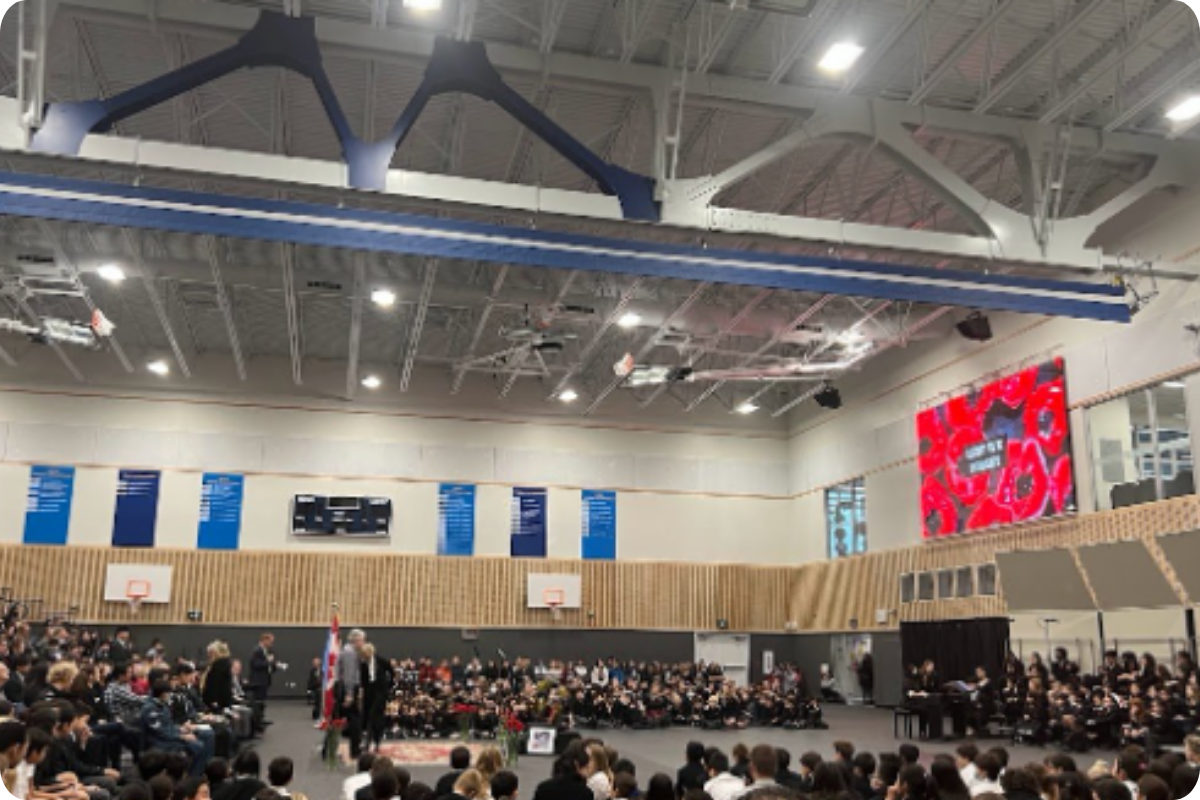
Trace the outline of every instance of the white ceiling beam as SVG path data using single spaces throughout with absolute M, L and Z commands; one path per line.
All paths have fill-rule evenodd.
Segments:
M 364 251 L 355 251 L 354 259 L 353 293 L 351 299 L 350 309 L 351 315 L 348 348 L 348 358 L 346 378 L 346 397 L 351 400 L 356 396 L 359 383 L 358 377 L 361 346 L 362 323 L 364 311 L 366 284 L 366 261 Z
M 49 345 L 63 365 L 77 382 L 86 382 L 84 375 L 74 363 L 62 346 L 53 340 L 49 340 Z M 12 295 L 13 300 L 24 314 L 36 325 L 40 326 L 45 324 L 43 318 L 31 305 L 27 300 L 19 295 Z
M 1013 89 L 1050 54 L 1054 51 L 1098 10 L 1111 0 L 1091 0 L 1084 5 L 1076 7 L 1075 13 L 1032 47 L 1032 51 L 1021 53 L 1011 61 L 1013 67 L 1003 73 L 984 97 L 973 109 L 973 113 L 983 115 Z
M 1177 90 L 1180 84 L 1200 72 L 1200 59 L 1195 59 L 1182 68 L 1169 78 L 1160 82 L 1156 81 L 1154 88 L 1147 91 L 1143 90 L 1138 92 L 1134 102 L 1126 108 L 1105 126 L 1104 130 L 1109 133 L 1117 130 L 1126 124 L 1134 120 L 1149 108 L 1167 95 Z
M 709 74 L 688 76 L 687 102 L 702 105 L 711 102 L 772 107 L 784 112 L 840 108 L 849 111 L 865 107 L 887 110 L 906 125 L 925 125 L 980 135 L 1020 138 L 1022 129 L 1044 127 L 1033 122 L 1004 117 L 993 118 L 953 109 L 909 107 L 903 103 L 840 95 L 833 92 L 739 77 Z M 621 64 L 615 60 L 558 52 L 545 56 L 531 48 L 499 43 L 488 43 L 489 58 L 500 71 L 546 76 L 551 85 L 586 86 L 589 91 L 635 90 L 646 93 L 671 84 L 679 78 L 673 69 L 642 64 Z M 355 60 L 374 59 L 381 62 L 423 65 L 431 56 L 436 35 L 428 32 L 402 28 L 374 29 L 367 25 L 319 17 L 316 22 L 317 35 L 329 54 Z M 203 32 L 230 40 L 251 28 L 258 16 L 255 9 L 218 2 L 196 3 L 192 0 L 157 0 L 157 23 L 161 29 Z M 113 24 L 146 31 L 144 0 L 75 0 L 63 4 L 64 11 Z M 1154 156 L 1174 146 L 1157 137 L 1131 134 L 1104 136 L 1099 131 L 1080 129 L 1073 132 L 1074 147 Z M 1177 144 L 1175 149 L 1200 150 L 1200 146 Z
M 1178 24 L 1183 17 L 1192 13 L 1188 7 L 1181 3 L 1172 3 L 1165 6 L 1151 18 L 1145 21 L 1140 28 L 1124 46 L 1109 55 L 1102 63 L 1100 67 L 1091 72 L 1089 76 L 1070 91 L 1058 102 L 1042 114 L 1038 122 L 1043 125 L 1050 125 L 1071 109 L 1101 81 L 1123 64 L 1133 53 L 1141 48 L 1152 39 L 1166 31 L 1168 27 Z
M 418 351 L 439 267 L 439 260 L 432 258 L 425 262 L 423 283 L 419 301 L 415 311 L 408 338 L 405 358 L 402 367 L 399 389 L 401 393 L 408 392 Z
M 711 26 L 712 16 L 718 7 L 716 3 L 706 2 L 701 5 L 698 20 L 697 38 L 702 40 L 697 62 L 691 74 L 704 75 L 710 70 L 721 50 L 726 43 L 741 13 L 734 8 L 727 8 L 723 19 L 717 31 L 710 35 L 707 29 Z
M 955 70 L 960 62 L 982 38 L 986 36 L 1020 0 L 994 0 L 990 13 L 974 27 L 951 51 L 908 99 L 908 104 L 915 106 L 924 103 L 951 72 Z
M 777 329 L 770 339 L 753 352 L 740 359 L 733 368 L 743 368 L 752 364 L 782 342 L 786 337 L 818 314 L 834 299 L 834 295 L 824 295 L 820 299 L 809 305 L 787 324 Z M 728 380 L 720 380 L 711 384 L 696 398 L 691 401 L 685 408 L 685 412 L 692 412 L 727 384 Z
M 122 228 L 122 232 L 154 311 L 180 370 L 186 378 L 191 378 L 191 370 L 181 344 L 176 335 L 157 285 L 157 276 L 144 257 L 142 244 L 145 234 L 137 233 L 128 228 Z
M 720 328 L 704 346 L 696 349 L 690 353 L 687 362 L 687 367 L 694 367 L 707 356 L 718 353 L 721 340 L 733 333 L 755 310 L 773 294 L 775 290 L 767 289 L 761 291 L 752 298 L 739 312 Z M 640 408 L 647 408 L 670 387 L 668 383 L 662 383 L 644 400 L 640 404 Z
M 649 334 L 642 345 L 634 355 L 635 362 L 640 363 L 651 351 L 657 347 L 659 338 L 668 331 L 698 302 L 711 287 L 712 283 L 702 282 L 694 287 L 688 297 L 673 310 L 654 331 Z M 598 409 L 611 393 L 627 380 L 625 376 L 615 375 L 609 383 L 595 397 L 583 413 L 584 416 L 589 416 Z
M 623 66 L 631 63 L 644 39 L 651 19 L 657 7 L 658 0 L 625 0 L 622 4 L 623 13 L 621 21 L 622 25 L 621 33 L 622 49 L 619 61 Z
M 532 345 L 528 344 L 514 348 L 513 354 L 518 356 L 517 362 L 513 364 L 507 380 L 500 393 L 500 398 L 505 398 L 511 391 L 521 374 L 526 362 L 534 351 Z M 559 313 L 559 307 L 570 291 L 580 273 L 574 271 L 567 274 L 559 288 L 544 319 L 547 324 L 551 324 Z
M 289 243 L 279 243 L 278 248 L 280 262 L 288 335 L 290 359 L 293 383 L 297 386 L 303 385 L 303 345 L 300 313 L 301 311 L 295 285 L 295 246 Z
M 541 29 L 539 40 L 539 52 L 543 55 L 547 55 L 553 52 L 554 45 L 557 40 L 565 12 L 568 4 L 566 0 L 542 0 Z
M 203 236 L 202 240 L 205 248 L 205 253 L 210 265 L 212 279 L 216 294 L 218 307 L 222 315 L 230 345 L 231 352 L 239 379 L 244 382 L 247 378 L 246 368 L 232 305 L 221 270 L 221 260 L 216 239 L 211 236 Z
M 502 289 L 509 273 L 510 265 L 504 264 L 498 269 L 484 306 L 480 313 L 470 341 L 462 360 L 469 363 L 474 357 L 487 325 L 495 308 Z M 458 394 L 466 374 L 466 369 L 456 369 L 451 388 L 451 394 Z
M 573 362 L 565 375 L 561 378 L 547 398 L 552 399 L 556 397 L 569 386 L 572 379 L 589 365 L 593 355 L 609 331 L 617 322 L 636 294 L 647 279 L 640 276 L 633 279 L 623 291 L 617 302 L 588 343 L 583 348 Z

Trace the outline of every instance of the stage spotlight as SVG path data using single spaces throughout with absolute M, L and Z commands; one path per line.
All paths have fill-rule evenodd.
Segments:
M 814 395 L 814 399 L 820 407 L 835 410 L 841 408 L 842 404 L 842 399 L 839 390 L 831 384 L 826 384 Z
M 963 337 L 972 341 L 985 342 L 992 339 L 993 335 L 989 319 L 980 312 L 974 311 L 967 318 L 957 324 L 956 328 Z

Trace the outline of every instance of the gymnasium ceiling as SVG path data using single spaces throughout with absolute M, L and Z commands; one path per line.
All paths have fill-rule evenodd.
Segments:
M 64 293 L 35 293 L 30 304 L 40 316 L 87 317 L 84 292 L 117 323 L 117 348 L 109 352 L 64 351 L 65 358 L 11 337 L 0 339 L 0 381 L 355 399 L 380 405 L 664 421 L 685 425 L 777 427 L 811 384 L 689 385 L 633 390 L 615 387 L 612 363 L 629 351 L 655 363 L 726 367 L 836 356 L 848 330 L 875 342 L 860 366 L 949 333 L 962 309 L 663 280 L 422 259 L 8 218 L 0 246 L 6 278 L 41 286 L 47 277 L 67 276 Z M 721 76 L 1095 130 L 1192 139 L 1196 131 L 1167 124 L 1164 111 L 1200 83 L 1200 41 L 1194 15 L 1177 0 L 749 0 L 749 4 L 690 0 L 447 0 L 442 12 L 418 14 L 387 0 L 301 0 L 302 13 L 372 26 L 440 33 L 539 52 L 585 56 L 599 64 L 594 80 L 522 73 L 504 74 L 510 84 L 597 153 L 630 170 L 653 174 L 654 118 L 649 96 L 608 78 L 625 63 L 688 67 L 691 75 Z M 723 191 L 718 201 L 730 208 L 915 229 L 962 233 L 966 225 L 948 205 L 867 142 L 832 138 L 815 142 Z M 308 81 L 269 67 L 239 72 L 127 120 L 113 132 L 119 136 L 337 161 L 340 148 Z M 99 1 L 61 1 L 50 28 L 47 98 L 54 101 L 107 97 L 232 44 L 232 32 L 198 25 L 166 24 L 149 15 L 112 12 Z M 592 193 L 591 181 L 494 106 L 469 96 L 436 97 L 392 162 L 393 168 Z M 685 96 L 679 105 L 679 179 L 714 174 L 796 130 L 804 117 L 786 108 Z M 346 113 L 367 139 L 390 127 L 422 79 L 422 60 L 340 48 L 325 50 L 325 65 Z M 1002 141 L 919 127 L 915 141 L 994 202 L 1019 210 L 1026 200 L 1012 149 Z M 1060 158 L 1059 216 L 1072 217 L 1094 210 L 1148 174 L 1147 157 L 1104 150 Z M 261 186 L 194 176 L 7 155 L 6 167 L 227 193 L 273 196 Z M 512 332 L 539 315 L 563 338 L 563 350 L 480 360 L 512 349 Z M 399 199 L 296 190 L 289 199 L 437 213 L 447 208 Z M 867 53 L 843 78 L 830 78 L 814 65 L 829 43 L 851 34 Z M 0 85 L 15 93 L 16 11 L 0 29 Z M 970 266 L 911 253 L 837 251 L 911 263 Z M 537 224 L 522 215 L 473 208 L 456 215 L 508 224 Z M 697 234 L 666 228 L 641 231 L 642 239 L 697 243 Z M 781 244 L 760 237 L 712 238 L 720 245 L 777 250 Z M 102 263 L 121 263 L 133 279 L 110 285 L 94 273 Z M 555 228 L 612 235 L 616 225 L 558 220 Z M 395 308 L 377 309 L 365 297 L 381 286 L 397 292 Z M 166 357 L 174 368 L 166 380 L 146 374 L 144 363 Z M 224 0 L 229 5 L 280 10 L 279 0 Z M 744 419 L 729 413 L 751 396 L 762 410 Z M 789 242 L 788 252 L 824 253 L 828 247 Z M 629 330 L 614 323 L 629 310 L 642 317 Z M 567 387 L 581 396 L 569 406 L 553 398 Z M 358 384 L 368 373 L 384 384 L 371 392 Z

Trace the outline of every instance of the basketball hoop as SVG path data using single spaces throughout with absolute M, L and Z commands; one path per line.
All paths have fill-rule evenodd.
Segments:
M 139 580 L 128 580 L 125 593 L 130 606 L 130 611 L 132 616 L 138 616 L 141 604 L 145 598 L 149 596 L 151 592 L 151 585 L 149 581 Z
M 562 607 L 565 602 L 565 591 L 561 589 L 553 588 L 544 589 L 543 596 L 544 604 L 550 609 L 553 620 L 558 621 L 562 619 Z

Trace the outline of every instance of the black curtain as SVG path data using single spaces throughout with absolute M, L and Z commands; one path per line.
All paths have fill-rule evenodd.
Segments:
M 956 680 L 973 681 L 976 667 L 983 666 L 993 680 L 999 680 L 1003 673 L 1005 660 L 1009 651 L 1009 620 L 1005 617 L 927 622 L 902 622 L 900 627 L 902 660 L 906 669 L 912 665 L 919 666 L 927 659 L 932 659 L 942 682 Z

